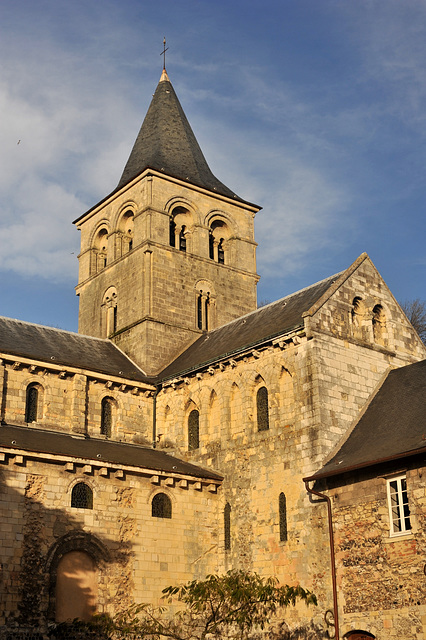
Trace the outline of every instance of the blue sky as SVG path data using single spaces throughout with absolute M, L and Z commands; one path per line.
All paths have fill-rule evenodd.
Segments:
M 264 207 L 257 217 L 259 300 L 274 300 L 343 269 L 366 250 L 398 300 L 425 298 L 426 102 L 426 2 L 418 0 L 159 0 L 155 2 L 123 0 L 2 0 L 0 7 L 0 314 L 76 331 L 78 303 L 73 287 L 76 283 L 79 234 L 70 223 L 116 187 L 162 71 L 162 38 L 167 37 L 167 70 L 182 105 L 214 175 L 243 198 Z

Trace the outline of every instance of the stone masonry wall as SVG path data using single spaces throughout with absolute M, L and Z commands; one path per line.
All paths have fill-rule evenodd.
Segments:
M 102 469 L 90 464 L 69 465 L 34 457 L 21 460 L 12 455 L 7 455 L 0 467 L 0 560 L 2 564 L 0 598 L 0 626 L 44 626 L 47 618 L 54 617 L 55 591 L 48 586 L 54 584 L 56 563 L 60 554 L 75 549 L 88 552 L 96 560 L 98 581 L 97 611 L 112 614 L 127 607 L 133 602 L 152 602 L 159 605 L 162 588 L 217 571 L 218 535 L 217 516 L 221 499 L 215 485 L 186 478 L 138 475 L 125 470 L 118 473 L 107 465 Z M 84 481 L 93 490 L 93 509 L 71 508 L 71 490 L 78 481 Z M 167 493 L 172 503 L 172 519 L 151 517 L 151 500 L 157 492 Z
M 238 203 L 166 177 L 145 176 L 96 207 L 77 224 L 81 232 L 80 272 L 77 292 L 80 297 L 79 332 L 107 338 L 107 327 L 103 305 L 104 297 L 111 286 L 115 289 L 116 325 L 114 339 L 149 375 L 157 373 L 164 366 L 186 345 L 200 334 L 197 319 L 197 297 L 199 290 L 209 297 L 208 327 L 213 328 L 255 309 L 257 281 L 253 221 L 256 207 L 246 204 Z M 226 227 L 224 232 L 225 265 L 209 257 L 209 229 L 212 220 L 220 220 Z M 176 207 L 184 208 L 187 213 L 181 215 L 185 228 L 186 252 L 169 245 L 170 217 Z M 134 218 L 134 233 L 131 250 L 123 254 L 115 240 L 121 217 L 126 210 L 131 211 Z M 96 235 L 100 229 L 106 230 L 106 265 L 96 269 Z M 146 322 L 149 326 L 148 332 L 143 326 Z
M 300 582 L 319 596 L 318 623 L 332 603 L 326 509 L 324 505 L 311 505 L 302 479 L 316 471 L 358 417 L 361 410 L 390 367 L 401 366 L 421 357 L 426 352 L 395 303 L 389 321 L 397 351 L 371 341 L 354 339 L 350 325 L 346 325 L 346 332 L 334 329 L 334 318 L 343 317 L 356 292 L 367 298 L 370 289 L 378 289 L 388 309 L 390 295 L 385 285 L 372 281 L 381 278 L 363 260 L 343 284 L 345 297 L 338 288 L 313 314 L 305 336 L 303 330 L 194 373 L 172 380 L 157 397 L 159 446 L 167 447 L 177 455 L 213 468 L 224 475 L 224 500 L 231 506 L 231 548 L 223 551 L 224 568 L 241 567 L 268 575 L 276 575 L 283 583 Z M 258 431 L 256 408 L 257 391 L 263 385 L 268 389 L 269 430 Z M 200 412 L 200 447 L 194 451 L 188 450 L 188 416 L 194 408 Z M 287 512 L 287 540 L 280 540 L 279 495 L 285 493 Z M 366 268 L 367 274 L 357 273 Z
M 89 372 L 48 366 L 41 362 L 31 364 L 27 362 L 12 361 L 5 358 L 0 365 L 3 379 L 3 384 L 0 394 L 2 410 L 2 419 L 8 424 L 25 425 L 26 390 L 29 384 L 35 383 L 40 386 L 40 399 L 37 420 L 32 426 L 71 433 L 87 434 L 92 437 L 101 437 L 101 404 L 104 397 L 112 398 L 114 403 L 112 432 L 111 436 L 117 439 L 149 445 L 152 441 L 152 401 L 153 387 L 120 378 L 112 379 Z
M 426 486 L 424 478 L 425 466 L 409 462 L 396 467 L 389 465 L 379 470 L 359 472 L 347 476 L 344 480 L 329 481 L 330 492 L 333 502 L 333 514 L 340 606 L 343 613 L 341 624 L 343 631 L 355 628 L 367 629 L 380 639 L 424 640 L 426 624 L 426 591 L 424 570 L 425 566 L 426 538 L 425 528 L 426 512 Z M 407 488 L 412 529 L 408 534 L 390 535 L 389 511 L 387 497 L 386 479 L 405 472 L 407 479 Z

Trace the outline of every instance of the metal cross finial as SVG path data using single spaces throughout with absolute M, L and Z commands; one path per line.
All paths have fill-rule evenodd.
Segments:
M 163 50 L 160 55 L 163 55 L 163 70 L 165 70 L 165 56 L 167 49 L 168 51 L 168 46 L 166 49 L 166 39 L 164 36 L 163 45 Z

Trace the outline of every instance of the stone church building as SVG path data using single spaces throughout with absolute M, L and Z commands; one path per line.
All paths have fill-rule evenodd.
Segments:
M 1 401 L 0 452 L 0 637 L 29 638 L 28 629 L 44 635 L 48 624 L 74 618 L 89 619 L 94 612 L 114 613 L 136 602 L 159 603 L 163 587 L 239 567 L 310 589 L 318 596 L 317 608 L 299 607 L 285 613 L 294 638 L 426 638 L 425 553 L 426 488 L 423 473 L 426 446 L 424 401 L 426 349 L 366 253 L 341 272 L 259 309 L 256 303 L 257 274 L 254 217 L 260 207 L 239 197 L 212 174 L 164 70 L 117 188 L 74 222 L 81 233 L 79 261 L 79 334 L 0 317 L 0 379 Z

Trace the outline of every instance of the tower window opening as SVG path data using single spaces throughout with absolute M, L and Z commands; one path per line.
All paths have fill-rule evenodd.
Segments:
M 209 328 L 208 324 L 209 316 L 209 293 L 206 294 L 204 301 L 204 329 L 207 331 Z
M 224 264 L 225 262 L 225 255 L 223 245 L 224 240 L 225 239 L 221 238 L 218 245 L 218 263 L 220 264 Z
M 199 438 L 199 411 L 194 409 L 190 413 L 188 417 L 188 449 L 189 451 L 198 449 L 200 445 Z
M 169 242 L 170 246 L 175 247 L 176 247 L 176 224 L 173 217 L 170 217 L 169 230 Z
M 114 306 L 113 309 L 113 316 L 112 321 L 113 319 L 112 326 L 112 330 L 114 334 L 117 330 L 117 306 Z
M 185 252 L 186 252 L 186 245 L 187 247 L 185 231 L 186 229 L 185 225 L 183 225 L 179 234 L 179 250 Z
M 214 260 L 214 237 L 211 231 L 210 230 L 209 237 L 209 255 L 210 259 Z
M 152 517 L 163 518 L 172 518 L 172 504 L 170 498 L 166 494 L 162 493 L 158 493 L 153 497 L 151 505 L 152 509 Z
M 88 509 L 93 509 L 93 493 L 91 488 L 87 484 L 83 482 L 79 482 L 73 487 L 71 495 L 71 507 L 77 508 Z
M 101 308 L 101 325 L 104 336 L 107 337 L 116 332 L 118 327 L 118 315 L 117 292 L 115 287 L 111 287 L 106 291 Z
M 202 330 L 203 329 L 202 310 L 202 294 L 200 293 L 197 297 L 197 325 L 198 329 Z

